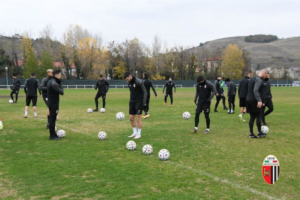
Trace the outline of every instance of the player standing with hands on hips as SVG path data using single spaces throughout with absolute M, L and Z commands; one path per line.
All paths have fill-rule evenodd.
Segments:
M 164 84 L 163 92 L 163 94 L 166 87 L 165 99 L 165 103 L 164 106 L 168 105 L 167 104 L 167 100 L 168 96 L 170 96 L 171 102 L 171 106 L 173 106 L 173 86 L 174 88 L 174 93 L 176 93 L 176 87 L 174 83 L 172 82 L 172 78 L 170 77 L 168 82 L 166 82 L 165 86 Z
M 141 115 L 144 108 L 146 106 L 147 92 L 143 83 L 142 80 L 138 79 L 137 78 L 132 76 L 128 71 L 124 75 L 124 79 L 127 81 L 130 92 L 129 112 L 131 125 L 133 129 L 133 134 L 127 137 L 137 139 L 141 138 L 142 124 L 142 119 Z M 136 125 L 135 116 L 136 116 L 138 124 L 138 130 L 136 129 Z
M 98 91 L 95 97 L 95 101 L 96 107 L 93 111 L 95 112 L 98 111 L 98 100 L 101 96 L 102 98 L 103 109 L 104 107 L 105 109 L 106 101 L 106 94 L 108 91 L 109 87 L 109 83 L 105 80 L 104 79 L 102 74 L 99 75 L 99 80 L 97 81 L 95 86 L 95 90 L 98 89 Z
M 195 133 L 198 131 L 199 117 L 202 111 L 204 111 L 204 113 L 206 121 L 206 127 L 205 134 L 207 134 L 211 131 L 209 130 L 210 126 L 210 120 L 209 116 L 210 110 L 211 101 L 215 94 L 215 89 L 212 83 L 206 80 L 201 76 L 200 75 L 197 79 L 196 93 L 195 97 L 194 102 L 197 106 L 196 108 L 195 121 L 195 126 L 194 130 L 191 131 Z M 198 103 L 197 101 L 198 99 Z
M 256 123 L 258 131 L 258 137 L 265 137 L 266 135 L 261 132 L 261 110 L 263 103 L 262 104 L 262 99 L 260 93 L 261 93 L 261 89 L 262 79 L 264 79 L 265 78 L 267 74 L 266 70 L 261 70 L 258 75 L 255 76 L 250 79 L 248 83 L 248 91 L 246 101 L 246 107 L 247 111 L 250 115 L 250 119 L 249 124 L 250 133 L 249 137 L 252 138 L 257 138 L 257 137 L 253 132 L 253 127 L 255 119 L 256 119 Z
M 47 91 L 48 103 L 50 112 L 49 121 L 49 129 L 50 135 L 49 139 L 52 140 L 59 140 L 59 137 L 56 135 L 55 130 L 55 125 L 57 117 L 57 115 L 59 111 L 59 103 L 60 99 L 59 95 L 64 95 L 64 90 L 62 86 L 61 75 L 61 71 L 58 69 L 53 71 L 53 77 L 48 81 L 47 86 Z

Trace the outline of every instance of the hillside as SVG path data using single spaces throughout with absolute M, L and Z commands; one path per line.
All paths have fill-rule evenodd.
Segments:
M 191 50 L 199 54 L 206 49 L 209 51 L 213 51 L 218 48 L 225 48 L 229 44 L 237 44 L 241 48 L 246 50 L 250 52 L 252 57 L 252 62 L 255 67 L 259 65 L 262 67 L 270 67 L 274 68 L 289 67 L 289 68 L 294 67 L 300 67 L 300 37 L 296 37 L 284 39 L 280 39 L 276 41 L 268 43 L 250 43 L 244 41 L 245 37 L 243 35 L 238 37 L 234 37 L 219 39 L 207 42 L 205 42 L 203 46 L 191 49 Z

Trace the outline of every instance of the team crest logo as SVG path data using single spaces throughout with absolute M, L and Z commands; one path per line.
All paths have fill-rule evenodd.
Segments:
M 266 183 L 270 184 L 274 184 L 278 179 L 279 175 L 279 170 L 280 168 L 278 159 L 274 156 L 273 155 L 269 155 L 264 159 L 262 167 L 262 174 L 264 179 Z
M 206 86 L 205 84 L 204 88 L 208 87 Z
M 136 86 L 134 83 L 133 85 L 134 89 Z

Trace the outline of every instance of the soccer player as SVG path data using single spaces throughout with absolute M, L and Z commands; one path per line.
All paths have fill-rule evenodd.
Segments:
M 19 92 L 21 84 L 20 80 L 17 78 L 16 74 L 13 74 L 13 86 L 11 87 L 11 91 L 10 95 L 12 100 L 13 100 L 13 103 L 17 103 L 18 97 Z M 13 93 L 14 95 L 15 93 L 16 100 L 14 101 Z
M 155 88 L 154 89 L 152 82 L 148 79 L 148 75 L 149 74 L 145 73 L 143 75 L 144 80 L 143 78 L 143 83 L 146 89 L 147 93 L 146 107 L 144 108 L 145 116 L 143 118 L 145 119 L 149 117 L 150 117 L 149 112 L 150 95 L 150 89 L 151 87 L 154 93 L 156 98 L 157 98 L 157 94 Z
M 210 125 L 210 120 L 209 116 L 210 110 L 211 101 L 215 94 L 215 89 L 212 83 L 206 80 L 201 76 L 200 75 L 197 79 L 196 93 L 195 97 L 194 102 L 197 106 L 196 108 L 195 121 L 195 126 L 194 130 L 191 131 L 195 133 L 198 131 L 199 117 L 202 111 L 204 111 L 204 113 L 206 121 L 206 127 L 205 134 L 208 134 L 210 130 L 209 131 Z M 198 103 L 197 101 L 198 99 Z
M 245 72 L 244 77 L 242 80 L 240 80 L 238 88 L 238 96 L 240 100 L 239 103 L 239 107 L 240 105 L 241 111 L 240 109 L 241 114 L 239 114 L 240 121 L 245 121 L 243 117 L 246 112 L 246 99 L 248 91 L 248 83 L 250 78 L 250 74 L 249 72 Z
M 50 135 L 49 139 L 52 140 L 59 140 L 59 137 L 56 135 L 55 130 L 55 125 L 57 117 L 57 115 L 59 111 L 59 99 L 60 101 L 59 95 L 64 95 L 64 90 L 62 86 L 61 75 L 61 71 L 58 69 L 57 69 L 53 71 L 53 77 L 48 81 L 47 86 L 47 90 L 48 104 L 50 112 L 49 121 L 49 129 Z
M 236 86 L 234 82 L 229 79 L 231 78 L 227 78 L 225 81 L 227 85 L 228 89 L 228 99 L 229 107 L 228 114 L 234 114 L 235 106 L 235 100 L 236 90 Z
M 273 106 L 271 90 L 271 85 L 269 81 L 270 76 L 271 75 L 267 74 L 265 79 L 263 80 L 262 85 L 262 89 L 261 96 L 263 105 L 262 106 L 261 113 L 263 125 L 267 126 L 267 124 L 265 120 L 265 116 L 269 115 L 274 110 Z M 265 112 L 264 112 L 266 107 L 268 107 L 268 110 Z
M 174 93 L 176 93 L 176 87 L 174 83 L 173 84 L 172 79 L 170 76 L 168 83 L 167 81 L 163 88 L 163 94 L 166 87 L 165 100 L 165 104 L 164 104 L 166 107 L 167 103 L 167 97 L 170 96 L 171 102 L 171 106 L 173 106 L 173 86 L 174 88 Z
M 218 112 L 217 109 L 218 106 L 221 99 L 222 99 L 223 104 L 223 108 L 224 110 L 228 110 L 227 106 L 226 108 L 225 99 L 223 87 L 221 87 L 221 83 L 223 82 L 221 76 L 217 76 L 217 80 L 215 80 L 214 85 L 216 92 L 216 102 L 214 112 Z
M 36 106 L 37 102 L 37 90 L 38 90 L 40 95 L 41 95 L 41 91 L 39 87 L 39 82 L 36 78 L 35 80 L 35 73 L 31 73 L 31 78 L 25 81 L 24 91 L 26 95 L 26 100 L 25 113 L 24 118 L 27 118 L 29 106 L 32 100 L 32 104 L 34 113 L 34 117 L 37 118 L 37 110 Z
M 43 79 L 42 79 L 40 87 L 40 89 L 42 92 L 42 96 L 45 103 L 48 108 L 47 117 L 47 125 L 46 127 L 48 130 L 49 126 L 49 119 L 50 113 L 48 104 L 47 91 L 47 85 L 48 81 L 52 78 L 52 74 L 53 70 L 52 69 L 48 69 L 47 71 L 47 75 L 49 75 Z
M 134 77 L 128 72 L 127 71 L 124 75 L 124 79 L 128 82 L 128 86 L 130 91 L 130 93 L 129 112 L 131 125 L 133 129 L 133 134 L 127 137 L 137 139 L 141 138 L 142 124 L 142 119 L 141 117 L 142 111 L 146 105 L 147 93 L 147 92 L 143 83 L 142 80 L 138 79 Z M 136 126 L 135 115 L 138 123 L 138 129 L 137 131 Z
M 93 111 L 95 112 L 98 111 L 98 100 L 101 96 L 102 98 L 103 109 L 104 108 L 105 108 L 106 103 L 105 99 L 106 101 L 106 93 L 108 92 L 109 88 L 109 83 L 105 80 L 104 79 L 102 74 L 99 75 L 99 79 L 96 83 L 94 88 L 96 89 L 94 90 L 98 89 L 98 91 L 95 97 L 95 101 L 96 107 Z
M 249 127 L 250 131 L 250 138 L 257 138 L 257 137 L 253 132 L 253 125 L 256 118 L 256 123 L 258 131 L 258 137 L 265 137 L 266 135 L 261 132 L 261 113 L 262 101 L 260 93 L 261 91 L 261 87 L 262 81 L 266 76 L 266 70 L 261 70 L 258 75 L 255 76 L 250 79 L 248 83 L 248 91 L 246 99 L 246 107 L 247 111 L 250 115 Z

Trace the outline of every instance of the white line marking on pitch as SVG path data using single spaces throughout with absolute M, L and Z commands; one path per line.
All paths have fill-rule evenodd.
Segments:
M 279 198 L 271 196 L 263 192 L 261 192 L 248 186 L 243 186 L 234 182 L 230 181 L 229 180 L 220 178 L 210 174 L 202 171 L 198 169 L 193 169 L 192 167 L 183 165 L 181 164 L 175 163 L 177 162 L 168 161 L 167 163 L 171 164 L 178 167 L 186 169 L 198 174 L 206 176 L 214 180 L 214 181 L 224 183 L 240 189 L 242 189 L 252 193 L 255 194 L 259 195 L 271 200 L 276 200 L 285 199 L 283 198 Z
M 254 194 L 262 196 L 270 200 L 280 200 L 285 198 L 277 198 L 269 195 L 263 192 L 261 192 L 248 186 L 242 186 L 229 180 L 220 178 L 212 175 L 208 173 L 202 171 L 198 169 L 194 169 L 191 167 L 176 163 L 177 162 L 168 161 L 167 163 L 171 164 L 178 167 L 186 169 L 198 174 L 206 176 L 214 180 L 214 181 L 224 183 L 232 186 L 237 188 L 245 190 Z M 56 125 L 66 129 L 68 129 L 74 132 L 82 134 L 92 136 L 88 134 L 87 134 L 71 128 L 56 123 Z M 44 119 L 40 119 L 38 120 L 42 120 Z

